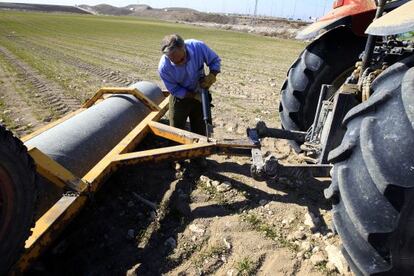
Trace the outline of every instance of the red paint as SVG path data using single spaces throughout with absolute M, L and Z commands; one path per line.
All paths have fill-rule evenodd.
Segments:
M 333 4 L 333 9 L 337 8 L 344 5 L 344 0 L 335 0 Z
M 375 0 L 338 0 L 334 2 L 334 8 L 330 11 L 324 16 L 317 21 L 322 21 L 345 17 L 347 16 L 351 16 L 367 12 L 374 12 L 376 9 Z
M 374 0 L 335 0 L 333 4 L 333 9 L 328 12 L 327 14 L 320 18 L 319 18 L 318 22 L 323 21 L 338 19 L 349 17 L 351 17 L 351 22 L 350 26 L 352 30 L 356 35 L 363 36 L 365 31 L 368 26 L 372 21 L 375 15 L 376 5 Z

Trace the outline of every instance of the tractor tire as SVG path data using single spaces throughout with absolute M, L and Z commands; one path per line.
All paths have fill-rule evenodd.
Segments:
M 24 248 L 24 244 L 29 235 L 33 223 L 35 211 L 36 191 L 35 181 L 36 177 L 34 162 L 28 154 L 26 148 L 18 138 L 14 137 L 12 133 L 0 125 L 0 257 L 0 275 L 5 275 L 16 261 Z
M 339 28 L 325 34 L 321 37 L 308 45 L 291 67 L 288 72 L 287 77 L 282 87 L 280 98 L 279 112 L 282 125 L 283 128 L 288 130 L 307 131 L 314 121 L 316 110 L 322 84 L 331 84 L 338 88 L 352 72 L 360 54 L 364 49 L 366 41 L 366 37 L 359 37 L 353 34 L 352 31 L 346 28 Z M 300 151 L 298 143 L 291 141 L 291 144 L 296 151 Z
M 333 219 L 334 227 L 341 237 L 343 245 L 343 252 L 355 274 L 360 275 L 412 275 L 414 268 L 414 55 L 393 65 L 383 72 L 372 84 L 373 94 L 369 99 L 350 110 L 345 117 L 343 123 L 347 130 L 340 146 L 330 152 L 328 160 L 334 164 L 332 175 L 332 184 L 325 191 L 325 197 L 333 202 Z

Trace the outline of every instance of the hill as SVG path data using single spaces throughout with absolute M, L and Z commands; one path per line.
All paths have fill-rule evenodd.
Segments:
M 0 3 L 0 9 L 19 10 L 37 11 L 50 12 L 64 12 L 71 13 L 86 14 L 90 14 L 90 12 L 84 10 L 74 6 L 53 5 L 35 4 L 13 3 Z

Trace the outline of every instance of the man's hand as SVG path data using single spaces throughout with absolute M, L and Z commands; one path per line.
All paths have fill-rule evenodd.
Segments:
M 216 82 L 216 78 L 215 74 L 210 72 L 210 73 L 201 80 L 200 83 L 201 88 L 205 89 L 209 89 L 210 88 L 212 84 Z

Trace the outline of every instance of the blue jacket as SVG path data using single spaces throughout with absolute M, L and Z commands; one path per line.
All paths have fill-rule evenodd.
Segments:
M 187 60 L 185 65 L 177 66 L 170 61 L 166 55 L 162 56 L 159 63 L 158 70 L 160 76 L 166 87 L 175 97 L 184 98 L 188 91 L 195 91 L 198 85 L 199 79 L 205 76 L 204 69 L 204 63 L 209 67 L 210 71 L 220 72 L 221 60 L 217 54 L 207 46 L 204 42 L 192 39 L 185 40 L 185 45 L 187 53 Z

